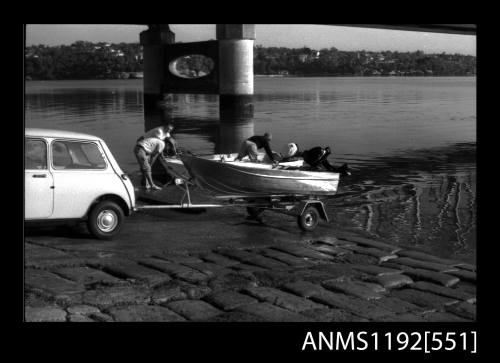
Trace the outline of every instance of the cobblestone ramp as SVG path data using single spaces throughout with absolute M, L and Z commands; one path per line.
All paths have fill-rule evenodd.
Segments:
M 31 322 L 41 321 L 70 322 L 157 321 L 325 321 L 377 321 L 400 322 L 423 321 L 474 321 L 476 317 L 476 266 L 438 257 L 347 233 L 339 233 L 335 236 L 302 243 L 279 244 L 273 247 L 245 249 L 220 249 L 188 254 L 154 254 L 137 258 L 100 253 L 90 258 L 83 253 L 65 251 L 26 241 L 25 292 L 25 320 Z

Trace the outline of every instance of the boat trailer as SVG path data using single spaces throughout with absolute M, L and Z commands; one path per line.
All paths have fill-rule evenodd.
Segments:
M 161 209 L 198 209 L 213 208 L 236 207 L 245 207 L 250 218 L 261 222 L 260 216 L 265 210 L 269 210 L 280 213 L 296 216 L 298 225 L 303 231 L 311 231 L 315 229 L 321 219 L 327 222 L 329 221 L 323 201 L 316 197 L 308 195 L 237 195 L 209 196 L 217 202 L 215 203 L 193 203 L 189 185 L 196 187 L 190 178 L 179 174 L 169 167 L 171 172 L 176 176 L 173 179 L 175 186 L 181 189 L 183 193 L 178 204 L 136 204 L 134 211 Z M 167 186 L 172 183 L 167 183 Z

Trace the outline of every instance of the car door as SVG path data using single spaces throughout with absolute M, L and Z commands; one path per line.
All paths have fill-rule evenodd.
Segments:
M 53 177 L 48 168 L 47 149 L 47 143 L 44 139 L 36 138 L 25 138 L 25 194 L 24 198 L 25 212 L 25 219 L 45 219 L 51 217 L 53 210 L 54 195 L 53 182 Z
M 120 190 L 124 188 L 116 174 L 107 162 L 104 154 L 96 141 L 55 139 L 51 144 L 51 171 L 53 175 L 55 189 L 53 218 L 80 218 L 84 217 L 92 203 L 100 196 L 113 193 L 118 185 Z

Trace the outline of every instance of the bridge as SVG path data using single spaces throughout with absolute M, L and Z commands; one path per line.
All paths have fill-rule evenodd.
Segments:
M 425 32 L 446 33 L 453 34 L 472 35 L 476 35 L 477 29 L 477 24 L 315 24 L 318 25 L 341 26 L 351 27 L 372 28 L 396 30 Z M 163 24 L 137 24 L 140 25 L 156 26 L 160 26 Z
M 346 26 L 357 27 L 370 28 L 389 29 L 393 30 L 414 31 L 423 32 L 446 33 L 453 34 L 472 35 L 476 35 L 477 29 L 476 24 L 324 24 L 327 25 Z
M 148 29 L 140 33 L 140 42 L 143 47 L 144 61 L 144 76 L 143 80 L 144 102 L 145 130 L 172 121 L 169 104 L 171 99 L 170 94 L 179 93 L 219 94 L 220 140 L 215 152 L 225 153 L 237 151 L 240 142 L 253 134 L 253 105 L 252 101 L 254 92 L 253 47 L 256 36 L 255 24 L 216 24 L 216 40 L 187 43 L 175 43 L 175 35 L 170 29 L 168 24 L 140 24 L 147 25 Z M 426 32 L 472 35 L 476 34 L 477 28 L 475 24 L 317 24 L 321 25 L 374 28 Z M 196 78 L 182 77 L 174 71 L 176 60 L 196 54 L 213 60 L 213 68 L 209 74 Z

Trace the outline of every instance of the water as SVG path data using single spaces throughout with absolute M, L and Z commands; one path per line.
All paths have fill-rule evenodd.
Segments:
M 302 149 L 317 146 L 331 146 L 330 161 L 336 164 L 347 162 L 355 169 L 353 175 L 341 181 L 338 198 L 328 206 L 332 219 L 331 228 L 353 229 L 386 239 L 394 243 L 474 263 L 476 254 L 476 79 L 471 77 L 365 78 L 277 78 L 257 77 L 255 81 L 254 122 L 241 126 L 257 134 L 273 132 L 273 149 L 279 151 L 285 143 L 295 141 Z M 115 81 L 59 81 L 26 83 L 25 126 L 70 130 L 94 134 L 104 138 L 123 169 L 130 171 L 138 170 L 132 150 L 136 139 L 144 130 L 142 94 L 142 80 L 119 80 Z M 224 139 L 225 131 L 219 126 L 218 95 L 175 95 L 171 107 L 176 130 L 175 136 L 181 146 L 199 153 L 214 153 Z

